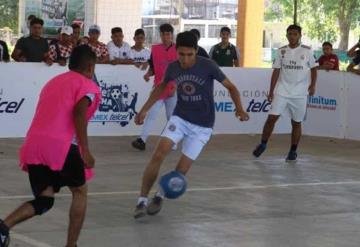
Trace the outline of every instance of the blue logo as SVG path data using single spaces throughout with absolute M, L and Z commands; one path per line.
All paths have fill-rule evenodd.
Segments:
M 9 114 L 13 113 L 17 113 L 21 107 L 22 105 L 25 100 L 25 98 L 21 98 L 20 100 L 16 101 L 7 100 L 2 97 L 3 95 L 3 89 L 1 89 L 0 92 L 0 113 L 9 113 Z
M 91 122 L 101 122 L 104 124 L 107 122 L 117 122 L 123 127 L 127 125 L 133 118 L 137 114 L 136 109 L 136 105 L 138 97 L 138 92 L 132 93 L 131 92 L 127 84 L 122 84 L 110 85 L 100 80 L 99 83 L 101 89 L 102 95 L 102 100 L 98 112 L 94 116 Z
M 309 96 L 308 99 L 307 106 L 310 108 L 326 110 L 335 111 L 338 103 L 337 104 L 337 100 L 333 98 L 326 98 L 322 96 Z
M 271 104 L 268 100 L 257 101 L 254 99 L 252 99 L 249 103 L 246 109 L 247 112 L 259 113 L 263 112 L 266 113 L 270 110 Z M 235 107 L 234 103 L 230 101 L 226 102 L 215 102 L 215 111 L 218 112 L 233 112 L 236 110 Z

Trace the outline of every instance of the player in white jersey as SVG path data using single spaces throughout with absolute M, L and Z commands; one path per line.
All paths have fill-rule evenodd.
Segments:
M 301 124 L 305 117 L 307 104 L 307 95 L 313 96 L 315 92 L 317 73 L 316 67 L 318 66 L 312 51 L 310 47 L 300 44 L 301 34 L 301 27 L 297 25 L 290 25 L 287 29 L 287 38 L 290 43 L 286 46 L 279 48 L 277 56 L 273 63 L 273 71 L 271 79 L 271 84 L 268 99 L 271 103 L 271 109 L 263 129 L 261 143 L 257 146 L 253 152 L 254 157 L 259 157 L 265 151 L 268 140 L 272 133 L 276 122 L 282 114 L 286 112 L 290 113 L 292 126 L 291 143 L 290 150 L 285 161 L 296 161 L 297 157 L 297 148 L 301 135 Z
M 144 47 L 145 37 L 145 33 L 143 29 L 137 29 L 135 32 L 134 37 L 135 45 L 131 47 L 130 54 L 130 59 L 134 61 L 135 66 L 143 70 L 146 70 L 149 64 L 148 62 L 150 58 L 151 52 L 148 48 Z

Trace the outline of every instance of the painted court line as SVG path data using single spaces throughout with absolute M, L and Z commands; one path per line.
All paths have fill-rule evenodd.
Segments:
M 341 181 L 337 182 L 322 182 L 304 183 L 284 184 L 262 185 L 244 185 L 240 186 L 220 187 L 198 188 L 190 188 L 186 191 L 190 192 L 213 191 L 239 190 L 265 189 L 278 188 L 298 187 L 309 186 L 322 186 L 327 185 L 331 186 L 338 185 L 360 185 L 360 181 Z M 91 192 L 87 194 L 90 196 L 98 196 L 119 195 L 131 195 L 135 194 L 135 195 L 139 194 L 139 191 L 114 191 L 112 192 Z M 13 199 L 30 199 L 34 197 L 31 195 L 14 195 L 12 196 L 0 196 L 0 200 Z M 71 197 L 71 194 L 57 194 L 56 197 Z
M 43 243 L 33 239 L 21 234 L 13 232 L 12 231 L 10 235 L 11 239 L 15 239 L 25 243 L 26 243 L 28 247 L 28 245 L 36 247 L 55 247 L 50 245 Z

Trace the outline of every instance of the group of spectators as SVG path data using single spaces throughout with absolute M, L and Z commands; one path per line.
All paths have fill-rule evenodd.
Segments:
M 339 70 L 339 60 L 336 54 L 334 54 L 332 44 L 329 42 L 324 42 L 322 45 L 323 54 L 318 60 L 319 65 L 318 69 L 330 71 L 328 70 Z M 359 42 L 352 47 L 347 53 L 347 56 L 351 58 L 351 63 L 347 66 L 347 71 L 360 75 L 360 70 L 359 66 L 360 62 L 360 39 Z
M 137 29 L 134 34 L 134 45 L 130 46 L 124 39 L 123 30 L 119 27 L 112 28 L 111 33 L 111 40 L 107 45 L 99 41 L 101 30 L 98 25 L 92 25 L 88 30 L 87 36 L 81 37 L 81 27 L 77 24 L 60 28 L 58 38 L 50 41 L 42 37 L 44 21 L 32 15 L 28 19 L 29 31 L 21 38 L 17 42 L 14 50 L 11 55 L 12 59 L 18 62 L 44 62 L 49 65 L 56 63 L 65 66 L 74 47 L 81 45 L 86 45 L 90 46 L 97 56 L 97 63 L 102 64 L 133 64 L 142 69 L 145 70 L 151 62 L 151 51 L 144 46 L 145 40 L 145 33 L 143 29 Z M 208 54 L 205 49 L 199 46 L 198 55 L 213 59 L 219 66 L 226 67 L 240 67 L 240 53 L 238 48 L 234 45 L 230 43 L 231 31 L 228 27 L 222 27 L 220 31 L 221 42 L 213 46 Z M 319 69 L 326 70 L 339 70 L 339 60 L 336 54 L 334 54 L 331 42 L 324 42 L 322 46 L 323 54 L 318 60 L 319 64 Z M 346 70 L 360 75 L 360 41 L 350 49 L 346 54 L 353 59 Z M 8 62 L 10 59 L 9 52 L 6 43 L 0 40 L 0 61 Z M 200 40 L 200 32 L 195 28 L 190 31 Z
M 88 45 L 96 54 L 98 64 L 110 64 L 114 65 L 121 64 L 133 64 L 145 70 L 151 60 L 151 51 L 144 46 L 145 40 L 145 33 L 143 29 L 137 29 L 133 35 L 134 45 L 130 46 L 124 39 L 123 30 L 119 27 L 112 28 L 111 33 L 111 40 L 107 45 L 99 41 L 101 30 L 98 25 L 91 25 L 88 30 L 87 36 L 81 37 L 81 28 L 77 23 L 70 26 L 64 26 L 58 30 L 58 37 L 52 40 L 48 40 L 42 36 L 44 23 L 42 19 L 37 18 L 33 16 L 29 16 L 28 20 L 29 32 L 17 41 L 14 50 L 11 55 L 12 59 L 18 62 L 44 62 L 49 65 L 56 63 L 65 66 L 74 47 L 81 45 Z M 231 35 L 231 30 L 227 27 L 223 27 L 220 32 L 221 41 L 218 45 L 213 46 L 209 54 L 200 46 L 198 55 L 209 57 L 215 60 L 219 66 L 239 66 L 239 49 L 229 42 Z M 9 62 L 10 58 L 6 43 L 1 41 L 0 44 L 0 61 Z M 196 28 L 190 31 L 200 40 L 200 33 Z M 173 29 L 170 24 L 165 24 L 169 26 L 169 30 L 173 35 Z

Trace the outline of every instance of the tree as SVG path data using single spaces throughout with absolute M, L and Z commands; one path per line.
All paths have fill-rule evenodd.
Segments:
M 360 0 L 303 0 L 299 1 L 298 18 L 299 24 L 303 26 L 306 32 L 311 38 L 315 38 L 319 40 L 325 41 L 335 42 L 340 35 L 339 50 L 347 50 L 348 46 L 350 30 L 356 27 L 358 17 L 360 17 Z M 265 20 L 270 21 L 282 21 L 291 22 L 293 13 L 293 0 L 270 0 L 270 4 L 265 13 Z
M 1 0 L 0 3 L 0 28 L 4 27 L 8 27 L 15 31 L 19 30 L 18 29 L 18 13 L 19 1 L 13 0 Z

